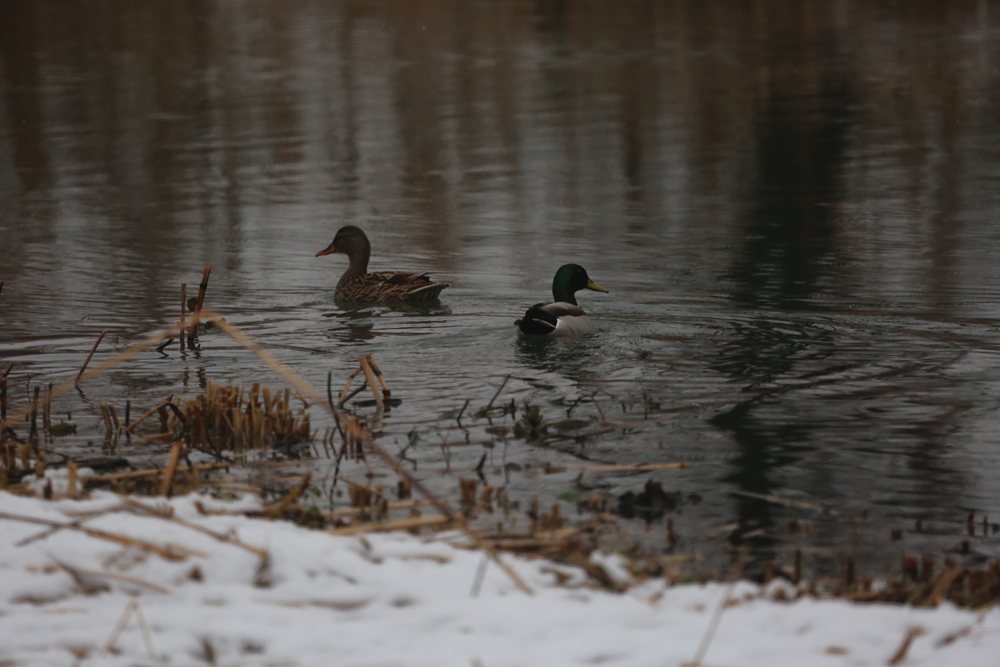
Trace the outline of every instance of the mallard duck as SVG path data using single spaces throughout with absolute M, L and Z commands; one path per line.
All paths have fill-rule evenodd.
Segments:
M 337 298 L 349 301 L 368 302 L 391 301 L 424 301 L 436 299 L 442 290 L 451 284 L 444 282 L 432 282 L 426 273 L 410 273 L 386 271 L 369 273 L 367 269 L 371 251 L 370 243 L 365 233 L 359 227 L 348 225 L 339 229 L 330 245 L 316 254 L 317 257 L 334 253 L 345 254 L 349 257 L 349 265 L 337 284 L 335 294 Z
M 576 264 L 568 264 L 559 268 L 554 277 L 552 287 L 554 302 L 549 304 L 541 303 L 535 304 L 527 310 L 523 318 L 514 322 L 520 335 L 539 335 L 557 337 L 588 333 L 593 330 L 593 326 L 586 314 L 578 305 L 574 295 L 578 290 L 587 289 L 606 293 L 610 291 L 592 281 L 584 268 Z

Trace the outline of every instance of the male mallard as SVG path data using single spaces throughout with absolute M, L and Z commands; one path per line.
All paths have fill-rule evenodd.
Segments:
M 426 273 L 380 272 L 368 273 L 367 269 L 371 251 L 369 240 L 361 229 L 351 224 L 339 229 L 330 245 L 316 254 L 317 257 L 334 253 L 345 254 L 349 257 L 349 266 L 337 283 L 335 294 L 339 299 L 363 302 L 396 301 L 423 301 L 436 299 L 442 290 L 451 284 L 443 282 L 432 282 Z
M 514 322 L 520 335 L 568 336 L 592 332 L 593 326 L 586 314 L 578 305 L 574 293 L 582 289 L 604 292 L 609 291 L 592 281 L 583 267 L 575 264 L 568 264 L 559 268 L 553 280 L 552 288 L 554 303 L 537 303 L 527 310 L 523 318 Z

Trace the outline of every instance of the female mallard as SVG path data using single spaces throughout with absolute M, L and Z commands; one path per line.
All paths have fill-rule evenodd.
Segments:
M 578 305 L 574 295 L 578 290 L 588 289 L 605 293 L 609 291 L 592 281 L 583 267 L 575 264 L 568 264 L 561 267 L 554 276 L 552 288 L 554 303 L 538 303 L 527 310 L 523 318 L 514 322 L 520 335 L 541 335 L 556 337 L 587 333 L 593 331 L 593 326 L 586 314 Z
M 336 287 L 335 294 L 337 298 L 349 301 L 368 302 L 393 301 L 424 301 L 436 299 L 442 290 L 451 284 L 443 282 L 432 282 L 426 273 L 380 272 L 368 273 L 367 269 L 371 251 L 369 240 L 361 229 L 351 224 L 339 229 L 330 245 L 316 254 L 317 257 L 334 253 L 345 254 L 349 257 L 349 266 L 340 279 Z

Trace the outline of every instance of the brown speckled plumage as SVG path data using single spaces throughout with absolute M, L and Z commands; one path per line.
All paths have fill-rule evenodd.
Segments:
M 337 284 L 335 293 L 338 299 L 357 302 L 402 301 L 409 302 L 435 300 L 444 288 L 449 287 L 449 283 L 431 281 L 426 273 L 384 272 L 368 272 L 367 267 L 370 256 L 370 244 L 364 232 L 356 226 L 348 225 L 338 231 L 332 243 L 325 249 L 317 253 L 317 256 L 335 253 L 348 255 L 350 265 Z

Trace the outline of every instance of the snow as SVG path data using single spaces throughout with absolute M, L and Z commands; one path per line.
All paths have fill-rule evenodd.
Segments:
M 345 537 L 238 514 L 260 504 L 250 495 L 230 504 L 204 495 L 141 501 L 148 506 L 171 507 L 176 517 L 269 552 L 269 566 L 261 570 L 261 558 L 251 550 L 164 518 L 123 511 L 123 499 L 109 493 L 95 493 L 90 500 L 45 501 L 0 492 L 0 512 L 63 522 L 80 521 L 82 526 L 130 536 L 186 555 L 176 560 L 73 530 L 0 518 L 0 665 L 242 665 L 471 666 L 560 665 L 675 666 L 691 661 L 727 588 L 724 584 L 665 586 L 662 581 L 635 582 L 624 594 L 591 588 L 580 570 L 548 561 L 502 556 L 536 591 L 529 597 L 494 564 L 489 564 L 477 596 L 470 593 L 485 556 L 453 545 L 465 540 L 457 533 L 417 536 L 405 533 Z M 1000 660 L 1000 610 L 973 612 L 946 605 L 931 609 L 803 598 L 789 604 L 771 598 L 785 583 L 763 588 L 744 582 L 737 584 L 703 663 L 714 666 L 850 666 L 887 664 L 911 628 L 921 628 L 900 665 L 996 666 Z M 116 639 L 112 633 L 134 602 L 147 625 L 155 658 L 151 658 L 135 613 Z M 616 555 L 594 555 L 620 581 L 630 576 Z M 195 503 L 207 510 L 233 513 L 202 515 Z M 559 585 L 553 570 L 570 575 Z M 103 649 L 114 638 L 112 652 Z

